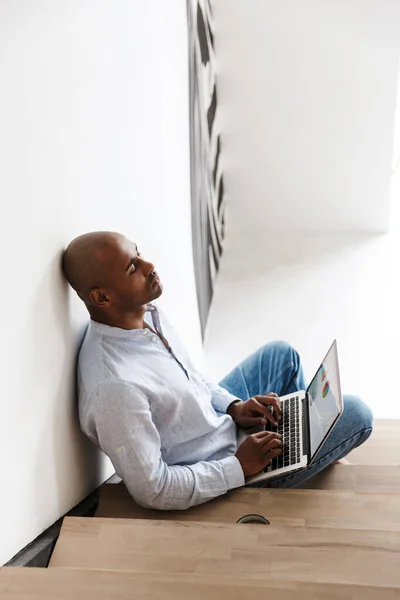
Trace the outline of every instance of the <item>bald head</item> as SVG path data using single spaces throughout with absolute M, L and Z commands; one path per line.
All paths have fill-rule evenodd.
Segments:
M 123 235 L 113 232 L 92 232 L 80 236 L 74 239 L 68 246 L 64 254 L 63 261 L 63 265 L 64 273 L 69 283 L 82 299 L 87 303 L 89 298 L 89 293 L 91 289 L 109 285 L 109 265 L 111 256 L 114 249 L 126 244 L 128 241 Z
M 147 260 L 139 253 L 137 245 L 119 233 L 111 232 L 93 232 L 79 236 L 71 242 L 64 253 L 63 262 L 64 273 L 69 283 L 85 303 L 93 320 L 109 325 L 128 329 L 143 326 L 143 316 L 147 304 L 160 296 L 163 288 L 153 263 Z

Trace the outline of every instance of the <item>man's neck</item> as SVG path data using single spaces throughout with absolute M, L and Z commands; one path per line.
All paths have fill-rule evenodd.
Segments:
M 112 327 L 116 327 L 127 330 L 140 329 L 144 329 L 144 316 L 147 309 L 147 305 L 144 305 L 136 311 L 132 313 L 118 314 L 107 314 L 107 315 L 95 313 L 91 313 L 92 320 Z

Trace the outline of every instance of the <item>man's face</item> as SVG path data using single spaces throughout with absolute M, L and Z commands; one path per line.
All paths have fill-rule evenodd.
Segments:
M 135 310 L 159 297 L 162 293 L 163 287 L 153 264 L 142 257 L 135 243 L 122 236 L 118 236 L 112 246 L 108 248 L 105 267 L 107 271 L 106 276 L 109 283 L 105 291 L 110 300 L 113 307 L 123 311 L 130 311 Z

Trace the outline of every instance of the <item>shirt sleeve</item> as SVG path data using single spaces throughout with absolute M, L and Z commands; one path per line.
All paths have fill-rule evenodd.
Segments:
M 237 458 L 232 456 L 216 461 L 202 461 L 192 465 L 167 465 L 162 456 L 160 435 L 152 419 L 149 404 L 145 395 L 125 384 L 115 384 L 107 383 L 98 388 L 94 393 L 93 401 L 97 407 L 96 422 L 97 437 L 100 447 L 110 459 L 117 473 L 121 477 L 134 500 L 144 507 L 165 510 L 185 509 L 205 502 L 245 483 L 242 468 Z
M 206 384 L 211 393 L 211 400 L 214 410 L 220 413 L 226 413 L 227 409 L 231 403 L 240 400 L 239 398 L 235 396 L 230 393 L 225 389 L 217 384 L 209 381 L 207 379 L 203 378 L 204 383 Z

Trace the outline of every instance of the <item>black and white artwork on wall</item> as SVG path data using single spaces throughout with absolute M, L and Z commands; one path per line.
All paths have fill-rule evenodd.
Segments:
M 214 34 L 212 8 L 209 0 L 187 0 L 189 39 L 190 130 L 191 154 L 191 192 L 193 253 L 201 328 L 203 337 L 212 297 L 215 278 L 218 271 L 223 245 L 225 222 L 225 205 L 223 176 L 221 166 L 221 142 L 218 118 L 218 94 L 214 48 Z

